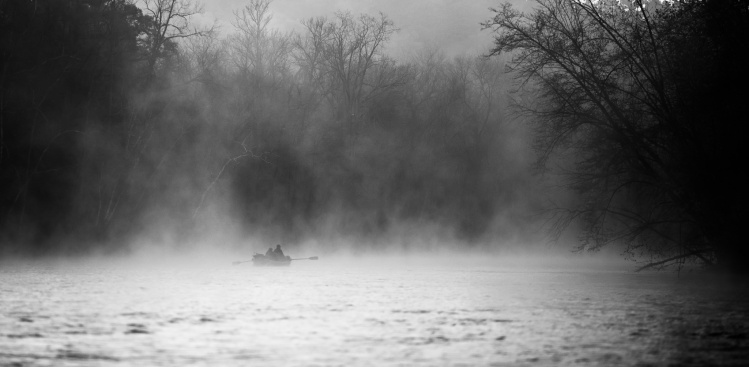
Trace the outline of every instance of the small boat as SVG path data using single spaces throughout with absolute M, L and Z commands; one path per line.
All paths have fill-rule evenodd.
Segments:
M 296 258 L 292 259 L 290 256 L 286 256 L 280 259 L 270 256 L 262 255 L 264 254 L 254 253 L 252 260 L 235 261 L 231 264 L 238 265 L 252 261 L 255 266 L 286 266 L 290 265 L 291 261 L 296 260 L 318 260 L 318 256 L 314 256 L 305 258 Z
M 289 266 L 292 260 L 289 255 L 284 257 L 285 258 L 279 259 L 271 257 L 261 254 L 254 254 L 252 261 L 254 266 Z

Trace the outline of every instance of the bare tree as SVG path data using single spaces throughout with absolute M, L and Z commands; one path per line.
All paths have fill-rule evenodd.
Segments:
M 377 17 L 366 15 L 354 16 L 350 13 L 338 12 L 332 21 L 325 18 L 312 18 L 303 22 L 307 32 L 296 39 L 297 59 L 300 69 L 311 82 L 315 83 L 336 111 L 338 120 L 352 122 L 360 115 L 362 103 L 381 92 L 398 85 L 401 81 L 394 69 L 392 61 L 382 54 L 382 48 L 396 30 L 392 21 L 382 13 Z
M 182 71 L 180 74 L 184 77 L 185 83 L 199 82 L 206 86 L 217 87 L 221 87 L 221 82 L 226 73 L 226 51 L 219 39 L 213 33 L 200 37 L 193 37 L 188 39 L 182 43 L 181 61 Z
M 704 172 L 711 172 L 722 161 L 721 142 L 712 139 L 717 133 L 713 125 L 682 112 L 694 109 L 690 94 L 694 89 L 679 75 L 699 61 L 706 65 L 704 31 L 688 23 L 699 24 L 685 4 L 651 1 L 540 0 L 533 13 L 520 13 L 507 4 L 494 11 L 497 15 L 484 26 L 497 32 L 493 56 L 505 52 L 513 57 L 510 66 L 520 85 L 536 92 L 537 102 L 519 104 L 520 111 L 538 122 L 537 146 L 543 166 L 555 152 L 570 151 L 574 161 L 564 166 L 563 171 L 567 186 L 577 191 L 581 198 L 578 206 L 558 208 L 557 231 L 579 219 L 585 228 L 579 249 L 595 250 L 611 242 L 625 242 L 630 255 L 647 259 L 645 267 L 695 260 L 710 264 L 720 259 L 725 248 L 737 246 L 725 241 L 727 226 L 714 218 L 731 218 L 733 209 L 715 202 L 713 190 L 719 190 L 720 184 L 699 183 Z M 700 81 L 703 75 L 693 67 L 692 77 Z
M 290 70 L 291 35 L 269 28 L 269 24 L 272 19 L 272 14 L 268 11 L 272 0 L 251 0 L 249 4 L 239 11 L 234 12 L 235 19 L 232 23 L 237 32 L 228 38 L 233 63 L 240 73 L 247 76 L 254 75 L 256 83 L 262 80 L 274 87 L 279 83 Z
M 204 27 L 198 27 L 191 23 L 192 17 L 203 13 L 203 7 L 195 0 L 143 0 L 143 13 L 151 18 L 141 42 L 146 52 L 147 69 L 150 77 L 155 76 L 158 62 L 170 54 L 176 52 L 177 40 L 198 36 L 203 36 L 213 31 L 216 26 Z

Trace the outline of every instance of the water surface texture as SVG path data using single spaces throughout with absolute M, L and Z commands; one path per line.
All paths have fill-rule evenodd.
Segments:
M 286 268 L 257 268 L 247 265 L 138 267 L 94 265 L 17 265 L 0 267 L 0 366 L 108 366 L 271 365 L 310 366 L 391 365 L 462 365 L 519 366 L 569 365 L 594 366 L 749 365 L 749 296 L 740 282 L 727 285 L 720 279 L 693 274 L 655 273 L 637 274 L 626 271 L 523 269 L 487 265 L 368 262 L 298 262 Z

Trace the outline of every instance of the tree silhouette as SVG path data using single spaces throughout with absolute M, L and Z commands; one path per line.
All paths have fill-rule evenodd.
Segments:
M 579 206 L 558 208 L 557 231 L 577 219 L 585 225 L 579 249 L 595 249 L 612 242 L 625 242 L 630 255 L 646 257 L 646 267 L 695 260 L 709 264 L 718 263 L 733 268 L 743 268 L 749 259 L 746 248 L 737 242 L 740 207 L 726 204 L 730 201 L 722 191 L 737 192 L 728 163 L 732 157 L 744 156 L 745 150 L 736 148 L 736 138 L 726 135 L 738 132 L 738 126 L 727 120 L 715 123 L 714 116 L 734 107 L 714 99 L 705 99 L 695 93 L 701 90 L 732 99 L 729 92 L 712 81 L 721 79 L 715 65 L 725 56 L 715 53 L 715 44 L 721 44 L 706 31 L 709 17 L 738 20 L 735 31 L 746 33 L 746 8 L 734 3 L 718 12 L 706 10 L 716 2 L 597 1 L 581 0 L 541 0 L 536 10 L 528 14 L 519 13 L 508 4 L 494 10 L 496 16 L 484 25 L 498 32 L 492 55 L 507 53 L 512 55 L 511 69 L 522 84 L 538 97 L 520 105 L 521 111 L 538 121 L 537 147 L 543 164 L 551 158 L 562 166 L 566 184 L 580 194 Z M 573 152 L 572 159 L 552 158 L 552 152 Z M 734 70 L 743 79 L 746 71 Z
M 193 17 L 203 12 L 203 8 L 198 2 L 191 0 L 144 0 L 143 7 L 148 20 L 144 36 L 140 38 L 145 55 L 148 74 L 152 80 L 157 74 L 158 68 L 158 62 L 174 55 L 177 51 L 177 40 L 206 35 L 213 31 L 214 26 L 204 27 L 198 27 L 190 23 Z

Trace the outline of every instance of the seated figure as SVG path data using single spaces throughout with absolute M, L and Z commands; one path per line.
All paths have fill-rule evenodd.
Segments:
M 281 249 L 280 244 L 277 244 L 275 250 L 273 251 L 275 260 L 282 260 L 286 257 Z

